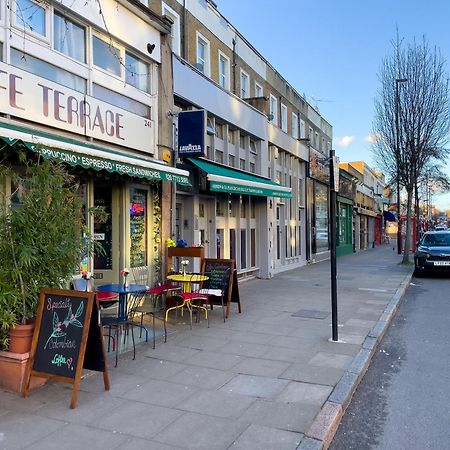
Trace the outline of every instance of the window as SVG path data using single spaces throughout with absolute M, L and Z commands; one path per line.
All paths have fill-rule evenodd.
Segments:
M 250 172 L 252 173 L 256 173 L 256 167 L 255 163 L 251 162 L 250 163 Z
M 46 30 L 46 9 L 30 0 L 15 0 L 16 9 L 15 20 L 17 25 L 24 29 L 25 31 L 35 33 L 44 37 L 47 35 Z
M 219 201 L 217 201 L 216 204 L 216 216 L 220 217 L 224 217 L 224 215 L 223 204 Z
M 96 36 L 93 36 L 93 63 L 94 65 L 118 76 L 122 75 L 121 74 L 120 55 L 120 50 L 116 47 L 111 44 L 101 39 Z
M 218 138 L 223 140 L 223 125 L 216 122 L 215 127 L 215 136 Z
M 163 2 L 162 5 L 162 10 L 163 14 L 171 18 L 173 22 L 171 27 L 172 49 L 173 52 L 178 55 L 180 54 L 181 41 L 180 36 L 180 17 L 178 13 L 177 13 L 171 8 Z
M 242 134 L 240 134 L 240 148 L 245 149 L 246 147 L 246 136 Z
M 246 230 L 241 230 L 241 269 L 245 269 L 247 266 L 247 251 L 246 234 Z
M 239 168 L 242 170 L 246 170 L 246 163 L 245 159 L 240 158 L 239 163 Z
M 235 165 L 235 156 L 230 154 L 228 158 L 228 164 L 230 167 L 234 167 Z
M 219 85 L 225 89 L 229 89 L 230 81 L 230 62 L 229 58 L 225 56 L 222 52 L 219 51 Z
M 241 69 L 240 74 L 240 96 L 243 100 L 244 99 L 249 97 L 249 76 L 246 72 Z
M 319 149 L 319 136 L 318 132 L 315 132 L 314 135 L 314 148 Z
M 263 97 L 263 88 L 260 84 L 255 81 L 255 97 Z
M 147 210 L 147 191 L 142 189 L 130 189 L 130 196 L 130 262 L 132 267 L 139 267 L 147 264 L 147 220 L 146 216 Z
M 270 99 L 269 108 L 270 108 L 269 113 L 271 120 L 269 120 L 277 126 L 278 126 L 278 105 L 277 98 L 271 94 L 270 95 Z
M 111 90 L 97 84 L 93 83 L 93 96 L 108 103 L 116 106 L 123 109 L 151 120 L 151 108 L 148 106 L 142 103 Z
M 86 34 L 85 28 L 79 25 L 55 11 L 54 16 L 53 44 L 54 49 L 62 53 L 83 63 L 86 63 L 86 46 L 85 42 Z
M 233 130 L 228 129 L 228 141 L 230 144 L 235 145 L 236 141 L 236 132 Z
M 255 140 L 251 139 L 250 140 L 250 152 L 254 154 L 257 154 L 256 144 Z
M 305 123 L 303 120 L 300 120 L 300 138 L 306 138 Z
M 217 150 L 216 148 L 215 155 L 215 162 L 223 164 L 223 151 Z
M 199 33 L 197 31 L 197 61 L 196 65 L 197 69 L 201 71 L 204 75 L 209 76 L 210 74 L 210 56 L 209 58 L 210 50 L 210 46 L 209 41 L 205 38 Z
M 297 114 L 293 113 L 292 112 L 291 121 L 291 134 L 294 139 L 298 139 L 299 135 L 298 117 Z
M 281 127 L 282 131 L 287 132 L 287 106 L 283 104 L 281 104 Z
M 125 55 L 125 68 L 126 72 L 125 75 L 126 83 L 131 85 L 141 90 L 146 92 L 150 92 L 149 71 L 149 65 L 138 58 L 126 52 Z
M 11 48 L 10 54 L 11 58 L 11 64 L 26 71 L 42 77 L 60 84 L 67 87 L 86 94 L 86 80 L 69 72 L 30 55 L 26 54 L 21 51 Z

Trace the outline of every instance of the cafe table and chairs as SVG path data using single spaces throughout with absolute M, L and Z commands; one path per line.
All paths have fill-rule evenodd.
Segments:
M 192 330 L 192 310 L 196 308 L 197 315 L 197 319 L 199 311 L 203 311 L 209 328 L 209 318 L 207 309 L 203 304 L 208 301 L 208 296 L 199 292 L 203 282 L 209 279 L 209 277 L 203 274 L 195 273 L 187 273 L 185 274 L 172 274 L 167 276 L 168 280 L 177 282 L 183 284 L 183 292 L 173 294 L 173 298 L 179 298 L 181 301 L 174 306 L 166 310 L 166 320 L 167 322 L 169 312 L 174 310 L 175 312 L 180 309 L 182 315 L 184 307 L 188 309 L 190 317 L 190 326 Z

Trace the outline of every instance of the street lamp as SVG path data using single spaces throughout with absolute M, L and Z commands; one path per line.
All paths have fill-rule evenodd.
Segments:
M 329 158 L 330 184 L 330 235 L 331 253 L 330 257 L 331 269 L 331 295 L 332 317 L 332 341 L 338 341 L 338 319 L 337 296 L 337 277 L 336 244 L 336 194 L 338 190 L 335 185 L 335 150 L 331 149 Z
M 399 78 L 395 80 L 395 115 L 396 137 L 396 160 L 397 168 L 396 166 L 397 182 L 397 212 L 398 216 L 397 231 L 397 252 L 400 256 L 401 252 L 401 239 L 400 216 L 400 167 L 400 139 L 399 135 L 400 131 L 399 116 L 399 83 L 406 83 L 408 80 L 405 78 Z

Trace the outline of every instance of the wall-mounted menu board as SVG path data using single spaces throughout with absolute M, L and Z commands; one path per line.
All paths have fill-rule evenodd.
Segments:
M 27 382 L 25 383 L 24 396 L 28 396 L 29 382 L 31 375 L 62 381 L 74 384 L 74 389 L 71 404 L 71 409 L 76 406 L 78 391 L 85 355 L 97 354 L 98 363 L 93 365 L 91 357 L 87 358 L 91 369 L 104 372 L 105 389 L 109 389 L 109 384 L 103 343 L 99 320 L 97 305 L 94 301 L 94 293 L 69 290 L 42 289 L 41 293 L 31 351 L 27 371 Z
M 237 278 L 237 273 L 235 269 L 235 259 L 225 259 L 203 258 L 202 272 L 206 274 L 209 278 L 203 285 L 204 288 L 213 289 L 219 289 L 224 291 L 224 300 L 226 303 L 226 317 L 228 317 L 231 303 L 237 303 L 239 313 L 241 313 L 241 308 L 238 283 Z

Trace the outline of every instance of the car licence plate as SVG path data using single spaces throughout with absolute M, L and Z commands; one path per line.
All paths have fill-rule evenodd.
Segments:
M 435 261 L 434 264 L 434 266 L 450 266 L 450 261 Z

